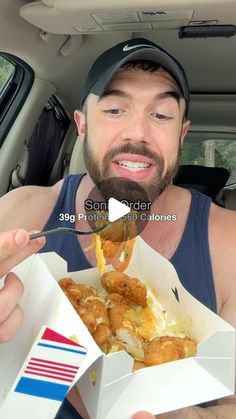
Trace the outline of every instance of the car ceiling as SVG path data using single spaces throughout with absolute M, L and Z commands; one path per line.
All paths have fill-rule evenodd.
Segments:
M 20 0 L 1 1 L 0 3 L 0 51 L 11 53 L 23 59 L 34 69 L 36 77 L 45 80 L 50 80 L 56 87 L 58 96 L 70 114 L 77 107 L 80 88 L 90 66 L 96 57 L 106 49 L 117 43 L 133 37 L 145 37 L 156 42 L 178 58 L 185 68 L 189 81 L 192 100 L 197 103 L 192 112 L 198 109 L 196 116 L 200 115 L 203 121 L 205 112 L 201 105 L 201 98 L 208 97 L 208 110 L 215 98 L 221 100 L 223 94 L 228 94 L 225 98 L 226 107 L 230 113 L 224 124 L 236 125 L 235 119 L 236 87 L 236 36 L 224 38 L 179 39 L 178 33 L 181 26 L 204 21 L 221 25 L 226 24 L 236 25 L 236 0 L 227 1 L 207 0 L 188 1 L 182 0 L 168 0 L 168 7 L 166 1 L 148 0 L 132 0 L 128 2 L 123 0 L 97 0 L 47 0 L 32 2 Z M 145 12 L 151 16 L 164 11 L 170 13 L 170 19 L 151 26 L 159 29 L 143 29 L 142 25 L 135 28 L 128 26 L 123 31 L 112 26 L 107 30 L 91 31 L 92 21 L 96 23 L 101 13 L 122 13 L 124 18 L 129 13 L 135 14 Z M 217 116 L 213 112 L 210 118 Z M 184 14 L 180 18 L 178 13 Z

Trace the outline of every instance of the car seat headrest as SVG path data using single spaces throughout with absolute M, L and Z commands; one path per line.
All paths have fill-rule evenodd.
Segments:
M 196 189 L 214 199 L 218 193 L 221 188 L 225 186 L 229 178 L 230 173 L 227 169 L 219 167 L 209 167 L 198 165 L 181 165 L 175 178 L 173 184 L 184 187 Z

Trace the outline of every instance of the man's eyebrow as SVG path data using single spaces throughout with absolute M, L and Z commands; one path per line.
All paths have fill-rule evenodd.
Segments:
M 100 97 L 99 95 L 98 102 L 102 100 L 104 98 L 108 96 L 116 96 L 126 98 L 131 98 L 131 95 L 126 92 L 122 91 L 123 90 L 115 89 L 111 90 L 107 89 Z
M 178 103 L 179 105 L 180 99 L 183 96 L 180 93 L 174 90 L 170 90 L 172 91 L 167 91 L 160 93 L 156 94 L 155 96 L 155 100 L 160 100 L 170 97 L 174 98 Z
M 100 97 L 99 95 L 98 102 L 99 102 L 104 98 L 108 96 L 117 96 L 123 98 L 131 98 L 131 95 L 128 93 L 124 91 L 117 89 L 113 89 L 111 90 L 107 89 Z M 178 103 L 179 104 L 181 96 L 182 95 L 175 90 L 169 90 L 171 91 L 167 91 L 159 93 L 158 93 L 154 96 L 154 100 L 162 100 L 167 98 L 170 97 L 174 98 Z

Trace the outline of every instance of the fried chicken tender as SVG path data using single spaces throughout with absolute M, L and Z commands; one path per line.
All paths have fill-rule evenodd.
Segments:
M 128 281 L 126 288 L 125 286 L 124 297 L 126 298 L 132 302 L 139 305 L 143 307 L 147 307 L 147 290 L 145 285 L 140 281 L 136 278 L 130 278 Z
M 97 323 L 102 323 L 108 326 L 109 328 L 110 324 L 107 308 L 106 310 L 105 304 L 100 301 L 96 299 L 92 300 L 91 300 L 86 303 L 85 306 L 88 311 L 93 313 L 96 319 Z
M 61 288 L 65 291 L 69 293 L 70 297 L 77 301 L 81 300 L 93 295 L 96 295 L 96 289 L 90 286 L 90 287 L 84 284 L 76 283 L 74 282 L 72 278 L 63 278 L 58 281 Z
M 102 346 L 103 345 L 107 342 L 111 335 L 111 331 L 109 327 L 107 325 L 103 324 L 99 324 L 96 329 L 94 333 L 92 335 L 94 339 L 98 346 Z
M 96 317 L 95 317 L 94 313 L 86 311 L 83 315 L 80 316 L 83 322 L 88 329 L 91 334 L 92 334 L 96 331 L 97 327 Z
M 60 279 L 58 282 L 58 283 L 63 290 L 64 291 L 68 290 L 70 287 L 74 285 L 74 281 L 70 278 L 65 277 L 65 278 Z
M 130 309 L 125 298 L 120 294 L 116 293 L 112 293 L 107 296 L 107 302 L 109 302 L 108 311 L 109 318 L 111 326 L 113 333 L 117 333 L 115 332 L 121 327 L 123 323 L 126 319 L 125 315 Z
M 73 285 L 69 286 L 69 290 L 71 297 L 78 301 L 85 299 L 90 296 L 96 295 L 96 291 L 94 288 L 86 286 L 85 284 L 74 283 Z
M 125 327 L 122 326 L 117 332 L 117 338 L 124 344 L 126 349 L 128 353 L 132 355 L 134 359 L 139 360 L 143 360 L 144 356 L 143 343 L 143 339 L 135 333 L 132 329 Z
M 130 308 L 125 302 L 123 303 L 115 303 L 110 307 L 108 309 L 109 318 L 111 327 L 111 329 L 114 333 L 118 332 L 116 331 L 121 328 L 125 319 L 125 314 Z
M 133 366 L 133 371 L 135 371 L 139 369 L 144 368 L 146 367 L 144 363 L 140 361 L 136 361 L 135 359 Z
M 144 365 L 149 366 L 157 365 L 168 362 L 185 358 L 187 356 L 193 356 L 196 352 L 197 349 L 196 344 L 193 340 L 187 337 L 183 338 L 174 337 L 168 336 L 155 337 L 152 341 L 146 342 L 144 349 Z
M 147 290 L 145 285 L 141 281 L 136 278 L 131 278 L 127 275 L 121 272 L 111 271 L 113 272 L 108 272 L 103 274 L 101 278 L 101 282 L 103 287 L 110 293 L 116 293 L 120 294 L 131 302 L 142 306 L 143 307 L 147 307 Z
M 126 304 L 126 300 L 125 299 L 121 294 L 117 293 L 111 293 L 110 295 L 109 293 L 106 299 L 107 303 L 108 301 L 110 306 L 111 306 L 117 303 L 119 303 Z
M 122 295 L 124 295 L 125 291 L 125 289 L 127 286 L 129 280 L 129 276 L 121 272 L 111 271 L 113 272 L 108 272 L 103 274 L 101 278 L 101 282 L 103 287 L 110 293 L 118 293 Z
M 196 342 L 192 339 L 186 336 L 183 338 L 182 338 L 184 353 L 184 357 L 190 357 L 196 355 L 197 351 L 197 346 Z
M 85 305 L 81 304 L 77 304 L 77 308 L 76 310 L 80 317 L 84 315 L 84 314 L 88 312 L 87 307 L 86 309 Z

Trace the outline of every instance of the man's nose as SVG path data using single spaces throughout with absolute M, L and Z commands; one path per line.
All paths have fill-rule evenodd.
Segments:
M 149 126 L 146 115 L 140 112 L 138 113 L 134 113 L 131 118 L 130 117 L 127 121 L 122 134 L 123 138 L 121 138 L 125 141 L 128 141 L 145 143 L 149 143 L 150 141 L 150 131 Z

